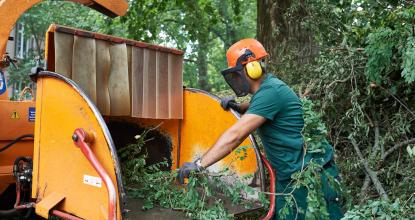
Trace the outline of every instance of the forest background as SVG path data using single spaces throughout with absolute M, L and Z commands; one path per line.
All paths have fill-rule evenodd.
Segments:
M 22 88 L 30 83 L 27 76 L 33 66 L 40 63 L 35 58 L 44 57 L 44 52 L 41 48 L 48 25 L 54 23 L 176 48 L 185 51 L 184 74 L 184 85 L 209 91 L 218 94 L 229 94 L 229 89 L 219 72 L 226 67 L 226 49 L 241 38 L 256 38 L 263 43 L 270 55 L 266 62 L 268 70 L 291 86 L 302 97 L 308 97 L 313 101 L 315 110 L 321 115 L 328 131 L 329 140 L 336 150 L 336 160 L 349 195 L 347 217 L 352 219 L 357 216 L 371 218 L 377 216 L 385 218 L 410 218 L 415 216 L 415 135 L 414 130 L 415 110 L 415 8 L 412 1 L 398 0 L 258 0 L 173 0 L 169 1 L 129 0 L 129 10 L 125 16 L 111 19 L 78 4 L 50 0 L 33 7 L 18 20 L 24 25 L 26 35 L 34 37 L 37 47 L 24 59 L 19 61 L 20 68 L 16 70 L 10 69 L 9 83 Z

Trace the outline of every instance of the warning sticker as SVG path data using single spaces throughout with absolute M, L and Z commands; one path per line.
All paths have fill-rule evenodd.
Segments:
M 11 115 L 11 119 L 20 119 L 20 117 L 16 110 L 14 110 Z
M 35 122 L 35 107 L 29 107 L 28 112 L 28 121 L 31 122 Z
M 7 87 L 6 86 L 4 75 L 3 73 L 0 73 L 0 95 L 6 92 Z
M 102 185 L 102 181 L 100 177 L 97 177 L 88 175 L 84 175 L 83 178 L 83 183 L 89 185 L 93 186 L 98 187 L 100 188 Z

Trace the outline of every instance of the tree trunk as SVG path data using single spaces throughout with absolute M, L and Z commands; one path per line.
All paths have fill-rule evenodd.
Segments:
M 311 31 L 303 28 L 301 23 L 306 16 L 307 18 L 307 13 L 305 9 L 306 6 L 304 0 L 298 2 L 290 0 L 257 0 L 257 38 L 264 46 L 270 55 L 270 63 L 275 64 L 279 63 L 278 57 L 284 55 L 287 48 L 289 47 L 294 49 L 299 52 L 298 56 L 307 57 L 314 53 L 312 50 L 314 44 Z M 297 4 L 294 11 L 291 11 L 294 4 Z
M 267 51 L 272 55 L 276 55 L 275 51 L 278 45 L 285 41 L 288 36 L 288 25 L 285 19 L 285 14 L 289 8 L 291 4 L 291 0 L 257 0 L 257 31 L 258 41 L 262 42 Z
M 207 66 L 208 68 L 207 57 L 207 52 L 208 50 L 207 41 L 206 37 L 201 36 L 203 37 L 199 37 L 198 41 L 197 52 L 197 56 L 198 56 L 197 60 L 198 76 L 199 76 L 198 81 L 200 89 L 207 91 L 210 91 L 211 87 L 211 86 L 208 81 Z

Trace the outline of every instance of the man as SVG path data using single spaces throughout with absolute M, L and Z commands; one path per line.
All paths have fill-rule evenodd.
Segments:
M 301 102 L 295 93 L 283 82 L 270 74 L 265 74 L 264 58 L 268 55 L 261 43 L 254 39 L 243 39 L 230 47 L 226 54 L 229 68 L 221 72 L 226 81 L 238 97 L 253 94 L 249 103 L 238 104 L 232 99 L 227 98 L 222 100 L 221 104 L 224 109 L 232 108 L 244 114 L 236 123 L 224 132 L 216 142 L 203 156 L 192 163 L 186 163 L 179 169 L 179 179 L 183 184 L 183 179 L 188 177 L 191 171 L 199 171 L 210 166 L 223 158 L 233 151 L 251 132 L 257 130 L 264 146 L 266 155 L 277 174 L 277 193 L 283 193 L 292 192 L 291 183 L 291 175 L 306 166 L 312 158 L 322 165 L 326 172 L 322 172 L 323 192 L 331 219 L 340 219 L 342 215 L 337 194 L 328 184 L 327 177 L 324 173 L 328 173 L 334 177 L 338 176 L 333 160 L 333 151 L 331 146 L 326 142 L 327 148 L 323 154 L 316 155 L 310 154 L 304 155 L 302 132 L 304 125 L 303 115 Z M 295 219 L 297 214 L 298 219 L 304 219 L 307 206 L 307 189 L 303 187 L 292 191 L 300 210 L 292 210 L 285 219 Z M 285 205 L 284 197 L 277 196 L 276 218 L 278 218 L 278 211 Z

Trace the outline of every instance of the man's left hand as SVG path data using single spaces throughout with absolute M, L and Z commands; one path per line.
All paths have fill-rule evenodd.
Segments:
M 233 96 L 228 96 L 220 99 L 220 104 L 223 109 L 227 111 L 230 109 L 232 109 L 240 113 L 241 113 L 240 105 L 235 101 L 235 97 Z
M 187 162 L 182 165 L 184 166 L 181 166 L 178 172 L 178 179 L 180 183 L 180 184 L 184 184 L 184 179 L 189 177 L 192 172 L 200 172 L 202 169 L 202 167 L 198 165 L 194 162 Z

